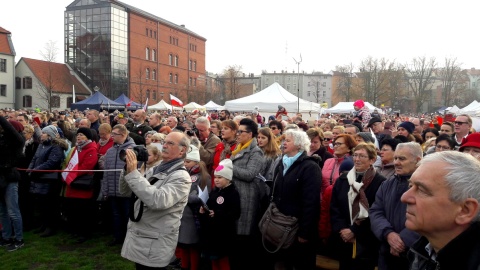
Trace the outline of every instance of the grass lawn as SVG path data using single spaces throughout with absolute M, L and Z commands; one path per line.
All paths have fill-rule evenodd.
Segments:
M 105 244 L 111 239 L 111 236 L 94 235 L 91 239 L 81 244 L 77 244 L 70 234 L 64 232 L 60 232 L 52 237 L 42 238 L 31 232 L 24 233 L 25 246 L 14 252 L 8 252 L 4 249 L 0 251 L 0 269 L 46 269 L 50 270 L 89 269 L 109 269 L 128 270 L 135 269 L 134 264 L 120 256 L 121 246 L 110 247 Z

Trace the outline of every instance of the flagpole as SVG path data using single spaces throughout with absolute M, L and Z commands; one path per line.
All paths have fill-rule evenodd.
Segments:
M 75 103 L 76 101 L 75 91 L 75 87 L 76 86 L 72 85 L 73 89 L 72 94 L 72 103 Z

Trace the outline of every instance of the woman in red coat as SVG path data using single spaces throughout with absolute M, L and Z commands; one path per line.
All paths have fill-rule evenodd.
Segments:
M 219 162 L 227 158 L 230 158 L 232 151 L 235 150 L 237 142 L 236 141 L 236 133 L 238 129 L 238 126 L 236 122 L 232 120 L 223 120 L 221 127 L 222 142 L 218 143 L 215 149 L 213 160 L 213 172 L 218 167 Z M 213 188 L 215 187 L 213 177 L 212 178 L 211 187 Z M 211 173 L 212 177 L 215 174 Z
M 92 133 L 90 129 L 86 128 L 78 128 L 76 136 L 76 146 L 70 151 L 65 164 L 72 170 L 79 170 L 79 172 L 62 173 L 62 177 L 64 181 L 64 185 L 63 194 L 65 198 L 65 207 L 68 226 L 74 235 L 78 235 L 77 243 L 81 243 L 87 240 L 92 229 L 94 218 L 96 213 L 95 208 L 96 196 L 93 188 L 85 190 L 72 188 L 71 183 L 78 177 L 82 175 L 89 174 L 93 176 L 93 172 L 87 172 L 94 169 L 98 160 L 97 145 L 92 140 Z M 77 155 L 79 160 L 75 161 Z

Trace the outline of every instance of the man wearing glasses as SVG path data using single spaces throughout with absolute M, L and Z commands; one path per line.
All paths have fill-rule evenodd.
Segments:
M 458 150 L 462 142 L 463 138 L 465 138 L 469 135 L 471 127 L 472 127 L 472 120 L 470 116 L 466 114 L 462 114 L 457 116 L 454 122 L 454 133 L 452 136 L 456 143 L 455 150 Z
M 125 195 L 134 194 L 134 204 L 131 209 L 130 219 L 127 233 L 121 254 L 125 258 L 136 263 L 136 269 L 166 269 L 177 245 L 181 217 L 186 206 L 191 185 L 191 179 L 184 166 L 184 159 L 191 143 L 184 133 L 172 132 L 165 139 L 162 150 L 162 162 L 154 169 L 153 176 L 146 180 L 137 169 L 137 157 L 132 150 L 126 150 L 126 168 L 124 176 L 120 178 L 120 192 Z

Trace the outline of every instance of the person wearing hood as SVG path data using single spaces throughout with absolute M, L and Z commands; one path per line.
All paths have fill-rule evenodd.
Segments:
M 281 121 L 282 119 L 280 118 L 279 120 L 279 116 L 288 116 L 288 112 L 286 110 L 282 105 L 278 105 L 278 110 L 275 116 L 275 118 L 277 121 Z
M 101 187 L 101 192 L 104 200 L 107 200 L 111 204 L 113 219 L 113 232 L 114 236 L 109 245 L 118 245 L 122 244 L 126 234 L 129 214 L 129 206 L 130 194 L 125 195 L 119 194 L 118 180 L 120 176 L 120 171 L 105 171 L 103 177 Z M 105 170 L 123 169 L 125 165 L 125 161 L 120 159 L 119 155 L 120 151 L 132 148 L 136 146 L 134 140 L 129 137 L 129 133 L 126 127 L 122 124 L 118 124 L 113 127 L 111 135 L 115 144 L 105 153 L 104 166 Z
M 18 202 L 18 183 L 20 179 L 20 175 L 16 168 L 23 152 L 24 138 L 21 134 L 24 128 L 22 124 L 13 120 L 7 121 L 3 115 L 0 115 L 0 149 L 3 154 L 0 158 L 0 212 L 2 228 L 2 234 L 0 240 L 1 246 L 7 246 L 7 251 L 14 251 L 24 245 L 23 237 L 22 218 Z
M 88 170 L 94 170 L 98 160 L 97 145 L 92 140 L 93 136 L 90 129 L 82 127 L 77 130 L 76 135 L 76 146 L 68 153 L 67 157 L 66 168 L 71 168 L 77 170 L 85 170 L 81 172 L 76 172 L 62 173 L 64 184 L 62 192 L 65 198 L 66 214 L 68 222 L 68 226 L 72 228 L 72 232 L 79 235 L 76 243 L 82 243 L 87 240 L 93 228 L 92 220 L 96 220 L 91 216 L 96 213 L 95 208 L 95 203 L 96 195 L 93 188 L 86 190 L 77 189 L 71 186 L 72 182 L 78 177 L 87 174 L 91 174 L 93 178 L 93 172 L 88 172 Z
M 371 118 L 371 116 L 370 112 L 368 108 L 365 104 L 363 100 L 356 100 L 353 104 L 353 105 L 355 112 L 354 122 L 358 122 L 361 123 L 363 130 L 366 130 L 368 125 Z
M 375 200 L 369 211 L 371 226 L 372 231 L 381 243 L 379 254 L 379 260 L 378 265 L 379 269 L 392 270 L 408 269 L 408 262 L 406 255 L 410 247 L 420 236 L 416 233 L 405 228 L 406 214 L 406 205 L 400 201 L 402 194 L 409 189 L 409 180 L 411 176 L 415 171 L 418 163 L 423 158 L 423 152 L 420 145 L 414 142 L 398 144 L 395 151 L 395 157 L 394 161 L 395 169 L 395 174 L 391 176 L 382 184 L 377 192 Z
M 41 142 L 28 168 L 31 180 L 30 189 L 30 193 L 34 194 L 35 206 L 38 207 L 39 217 L 41 226 L 33 233 L 40 233 L 40 237 L 48 237 L 54 235 L 56 231 L 56 224 L 58 224 L 60 216 L 59 203 L 59 196 L 61 185 L 58 172 L 36 172 L 36 170 L 59 170 L 64 159 L 64 151 L 68 149 L 67 142 L 59 137 L 58 129 L 52 125 L 48 125 L 42 129 Z

